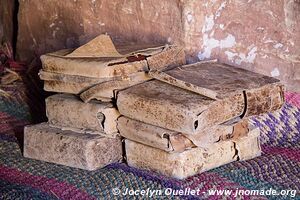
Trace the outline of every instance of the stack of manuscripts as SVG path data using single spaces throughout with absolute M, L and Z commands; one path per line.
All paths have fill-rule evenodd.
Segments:
M 121 116 L 115 105 L 115 96 L 118 91 L 151 79 L 147 72 L 150 70 L 159 70 L 164 67 L 175 67 L 185 64 L 185 55 L 182 49 L 175 46 L 140 45 L 132 46 L 121 46 L 115 47 L 108 35 L 101 35 L 93 40 L 75 50 L 63 50 L 41 56 L 43 67 L 39 74 L 40 78 L 44 81 L 44 90 L 59 93 L 49 97 L 46 100 L 46 112 L 49 122 L 25 127 L 24 136 L 24 156 L 26 157 L 88 170 L 94 170 L 105 166 L 113 162 L 120 162 L 123 158 L 123 148 L 122 141 L 117 129 L 117 118 Z M 158 61 L 161 65 L 156 65 Z
M 249 123 L 248 117 L 274 111 L 280 108 L 284 104 L 283 85 L 276 79 L 241 69 L 211 61 L 185 65 L 185 56 L 183 50 L 175 46 L 138 46 L 130 47 L 122 46 L 115 48 L 108 36 L 102 35 L 74 51 L 66 50 L 42 56 L 43 68 L 39 75 L 45 83 L 45 90 L 54 92 L 67 93 L 50 96 L 46 101 L 48 123 L 25 127 L 25 144 L 24 154 L 28 157 L 69 166 L 92 170 L 120 160 L 124 154 L 128 165 L 139 168 L 155 171 L 171 177 L 182 179 L 234 161 L 251 159 L 261 154 L 259 139 L 260 131 Z M 122 153 L 122 141 L 124 141 L 125 147 Z
M 155 79 L 118 92 L 117 106 L 122 116 L 118 118 L 118 129 L 121 135 L 126 138 L 125 143 L 127 162 L 130 166 L 157 171 L 165 175 L 181 179 L 215 168 L 233 161 L 246 160 L 259 156 L 261 152 L 259 139 L 260 131 L 250 124 L 247 118 L 251 116 L 273 111 L 279 109 L 284 102 L 283 92 L 284 88 L 276 79 L 234 67 L 211 62 L 201 63 L 181 66 L 167 71 L 152 70 L 148 74 Z

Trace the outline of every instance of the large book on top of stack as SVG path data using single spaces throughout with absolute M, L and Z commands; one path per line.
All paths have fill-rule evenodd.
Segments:
M 200 92 L 191 91 L 178 86 L 175 82 L 170 79 L 162 79 L 164 82 L 157 80 L 149 81 L 129 88 L 118 93 L 117 100 L 117 105 L 120 113 L 125 116 L 134 119 L 168 129 L 186 133 L 187 134 L 196 134 L 200 131 L 212 126 L 217 125 L 236 118 L 236 119 L 254 115 L 257 115 L 279 109 L 283 105 L 284 101 L 283 91 L 284 89 L 283 85 L 276 79 L 241 69 L 234 68 L 230 66 L 213 63 L 197 63 L 197 64 L 182 66 L 162 73 L 175 76 L 177 74 L 179 80 L 183 80 L 186 87 L 193 88 L 199 88 Z M 210 92 L 210 95 L 205 94 Z

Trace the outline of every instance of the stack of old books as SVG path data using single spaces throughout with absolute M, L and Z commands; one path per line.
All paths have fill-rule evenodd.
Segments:
M 259 130 L 255 128 L 249 123 L 248 117 L 261 114 L 279 109 L 284 102 L 283 91 L 283 85 L 276 79 L 241 69 L 211 61 L 185 65 L 185 56 L 183 50 L 179 47 L 165 45 L 114 46 L 108 35 L 102 35 L 76 50 L 63 50 L 42 56 L 43 68 L 39 74 L 44 83 L 44 90 L 49 91 L 69 94 L 56 94 L 46 99 L 48 123 L 25 127 L 25 144 L 24 155 L 28 157 L 69 166 L 92 170 L 120 160 L 122 156 L 121 138 L 125 138 L 125 157 L 128 165 L 139 168 L 151 170 L 180 179 L 194 175 L 233 161 L 252 159 L 260 155 Z
M 118 129 L 121 135 L 126 138 L 125 145 L 127 161 L 130 166 L 157 171 L 163 174 L 177 178 L 182 179 L 234 161 L 251 159 L 260 155 L 259 131 L 249 124 L 248 117 L 279 109 L 283 103 L 283 86 L 275 79 L 234 67 L 213 62 L 204 62 L 182 66 L 166 71 L 153 70 L 149 72 L 150 76 L 156 79 L 127 89 L 119 92 L 117 98 L 117 106 L 122 116 L 118 118 Z
M 123 157 L 122 146 L 122 142 L 117 129 L 117 119 L 120 115 L 115 105 L 115 96 L 118 91 L 151 79 L 147 72 L 150 70 L 179 66 L 185 64 L 185 56 L 183 50 L 175 46 L 162 45 L 139 45 L 119 46 L 116 48 L 108 35 L 101 35 L 93 40 L 75 50 L 69 49 L 47 54 L 41 57 L 43 67 L 39 74 L 41 79 L 44 80 L 44 90 L 59 93 L 49 97 L 46 100 L 46 112 L 49 122 L 25 127 L 24 140 L 24 156 L 26 157 L 83 169 L 90 170 L 95 170 L 113 162 L 121 161 Z

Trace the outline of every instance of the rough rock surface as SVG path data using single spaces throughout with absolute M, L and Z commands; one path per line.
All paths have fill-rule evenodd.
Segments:
M 183 3 L 183 12 L 182 16 L 184 31 L 184 38 L 187 54 L 190 55 L 189 62 L 193 62 L 197 60 L 203 60 L 217 58 L 222 62 L 241 67 L 281 79 L 285 83 L 287 83 L 288 89 L 293 90 L 300 91 L 300 4 L 300 0 L 268 0 L 248 1 L 242 0 L 232 1 L 226 0 L 204 1 L 186 0 L 181 2 Z
M 0 44 L 3 42 L 8 42 L 12 43 L 13 37 L 13 20 L 14 8 L 15 4 L 13 0 L 0 0 Z
M 121 161 L 122 157 L 122 146 L 120 137 L 114 138 L 109 138 L 98 135 L 77 133 L 72 131 L 63 131 L 60 129 L 51 127 L 46 123 L 25 127 L 24 134 L 24 156 L 26 157 L 69 166 L 89 170 L 94 170 L 105 166 L 113 162 Z
M 107 33 L 112 36 L 114 42 L 118 43 L 129 42 L 164 43 L 167 42 L 173 43 L 181 38 L 181 16 L 179 0 L 163 0 L 159 1 L 137 0 L 128 1 L 124 0 L 74 0 L 70 1 L 52 0 L 20 0 L 19 15 L 19 29 L 17 49 L 18 49 L 18 57 L 23 61 L 30 61 L 34 56 L 34 54 L 39 55 L 64 48 L 70 48 L 77 47 L 81 44 L 85 43 L 96 36 L 102 33 Z

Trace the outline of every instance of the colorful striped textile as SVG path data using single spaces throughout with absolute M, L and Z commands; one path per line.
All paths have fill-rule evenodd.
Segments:
M 25 86 L 22 82 L 15 82 L 14 84 L 8 85 L 1 85 L 0 90 L 5 91 L 5 95 L 0 95 L 0 134 L 4 133 L 17 134 L 23 132 L 23 127 L 27 124 L 29 124 L 31 120 L 30 110 L 29 103 L 28 105 L 29 100 L 27 97 Z
M 248 161 L 234 162 L 184 180 L 178 180 L 166 177 L 156 173 L 129 167 L 125 164 L 115 163 L 101 169 L 91 172 L 25 158 L 23 157 L 17 140 L 13 135 L 5 134 L 0 134 L 0 199 L 139 199 L 150 198 L 150 193 L 143 195 L 113 195 L 119 190 L 123 192 L 127 189 L 136 191 L 147 190 L 153 192 L 152 199 L 300 199 L 300 108 L 293 102 L 299 102 L 295 96 L 291 97 L 287 96 L 287 102 L 279 111 L 251 118 L 251 122 L 261 130 L 261 138 L 263 154 L 259 157 Z M 26 114 L 27 106 L 17 103 L 8 107 L 3 105 L 9 104 L 0 99 L 0 113 L 7 113 L 1 116 L 1 126 L 5 128 L 3 120 L 7 120 L 11 123 L 27 123 L 31 118 Z M 177 191 L 192 191 L 197 191 L 197 194 L 177 195 Z M 257 191 L 261 192 L 276 191 L 278 195 L 258 194 Z M 221 195 L 222 191 L 233 191 L 230 193 Z M 235 193 L 240 193 L 236 198 Z M 9 115 L 14 117 L 9 119 Z M 9 128 L 4 129 L 9 132 Z M 252 196 L 248 192 L 253 192 Z

